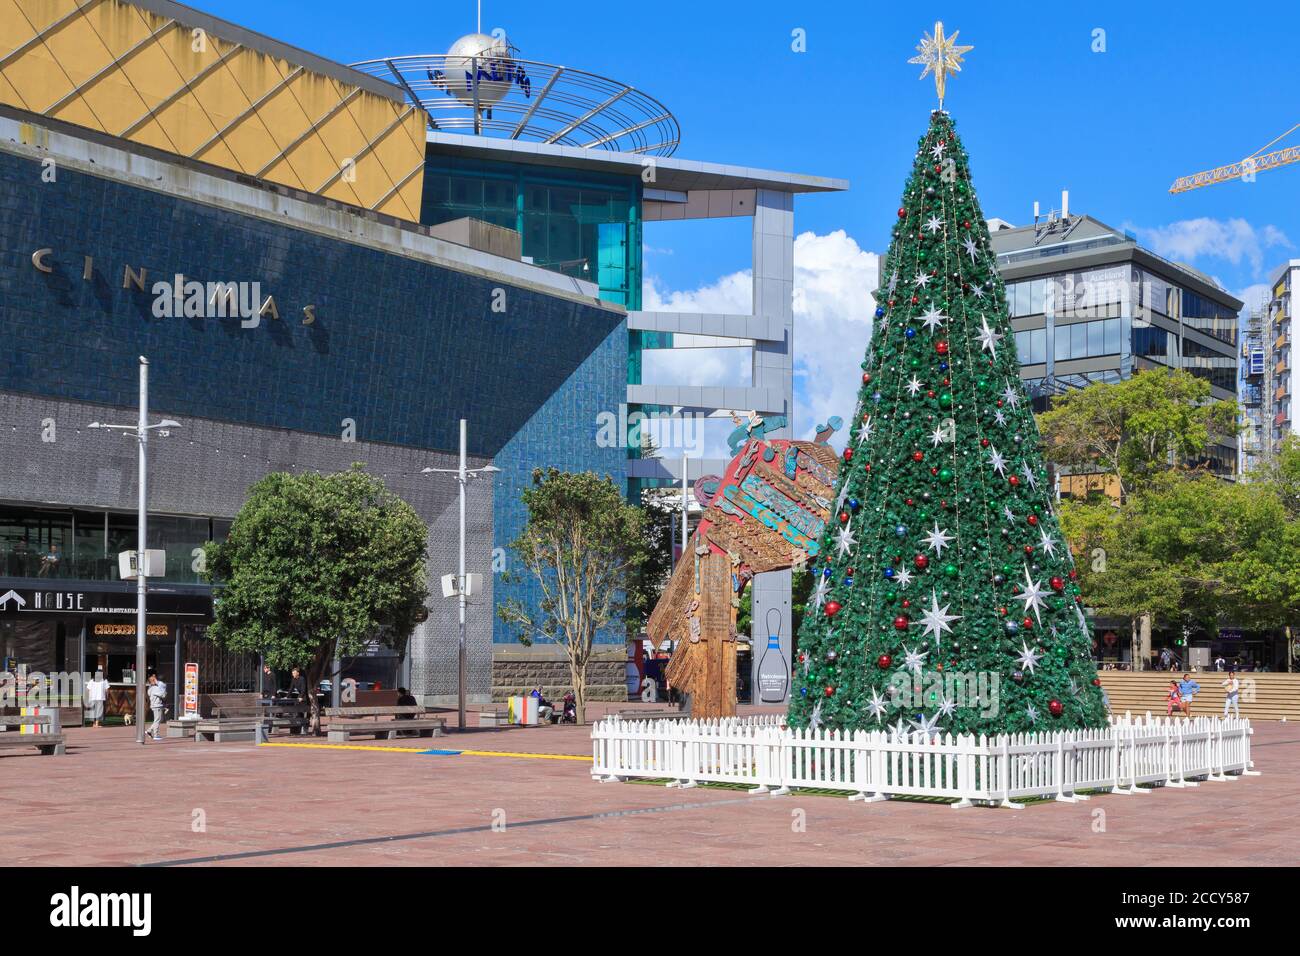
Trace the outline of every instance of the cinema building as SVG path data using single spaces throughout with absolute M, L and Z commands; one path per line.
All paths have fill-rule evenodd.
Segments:
M 725 417 L 732 409 L 790 416 L 794 194 L 845 189 L 842 181 L 673 159 L 681 133 L 670 111 L 626 83 L 525 59 L 492 37 L 469 36 L 445 55 L 392 57 L 346 66 L 167 0 L 13 0 L 24 15 L 0 19 L 0 426 L 0 664 L 35 671 L 106 670 L 115 683 L 133 666 L 135 596 L 118 574 L 117 553 L 135 548 L 136 452 L 133 440 L 90 423 L 135 423 L 139 357 L 149 358 L 151 417 L 181 424 L 150 441 L 149 547 L 166 549 L 166 577 L 150 582 L 148 660 L 167 677 L 179 662 L 198 662 L 205 691 L 251 687 L 256 662 L 217 649 L 205 635 L 214 600 L 196 549 L 226 534 L 252 483 L 272 470 L 339 470 L 359 461 L 416 509 L 429 528 L 430 613 L 403 660 L 377 652 L 349 665 L 359 680 L 404 681 L 427 703 L 455 697 L 457 636 L 454 602 L 442 600 L 437 578 L 456 569 L 457 483 L 421 471 L 456 466 L 460 418 L 468 420 L 469 467 L 497 466 L 492 478 L 468 483 L 468 571 L 483 573 L 486 592 L 471 609 L 468 626 L 470 700 L 486 700 L 530 683 L 564 684 L 557 647 L 522 648 L 493 610 L 505 598 L 537 599 L 532 587 L 497 576 L 526 517 L 519 495 L 537 466 L 609 474 L 634 496 L 643 487 L 681 480 L 681 466 L 639 459 L 640 436 L 600 441 L 601 418 L 647 408 Z M 721 217 L 753 219 L 754 308 L 746 315 L 647 313 L 641 307 L 643 222 Z M 742 389 L 643 383 L 646 350 L 703 345 L 749 349 L 754 381 Z M 619 629 L 594 673 L 595 696 L 622 697 L 626 638 Z M 757 595 L 788 610 L 788 582 L 776 576 Z M 720 471 L 720 462 L 695 462 L 692 475 Z

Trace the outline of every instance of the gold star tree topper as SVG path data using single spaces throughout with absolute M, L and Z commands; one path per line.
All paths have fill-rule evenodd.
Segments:
M 909 59 L 908 63 L 925 65 L 920 80 L 933 71 L 940 109 L 943 105 L 947 74 L 959 72 L 963 55 L 973 49 L 973 46 L 962 46 L 955 44 L 960 31 L 954 31 L 950 37 L 945 37 L 942 21 L 935 24 L 933 37 L 927 32 L 916 48 L 920 55 Z

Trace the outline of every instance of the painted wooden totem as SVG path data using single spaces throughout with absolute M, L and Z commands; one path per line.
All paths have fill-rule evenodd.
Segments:
M 696 481 L 695 494 L 705 511 L 647 624 L 647 635 L 656 649 L 669 639 L 676 643 L 666 673 L 670 686 L 690 696 L 692 716 L 699 718 L 734 716 L 736 709 L 736 617 L 741 595 L 755 574 L 792 568 L 816 556 L 825 524 L 829 520 L 839 459 L 826 441 L 841 423 L 837 418 L 817 430 L 817 442 L 765 438 L 764 431 L 780 425 L 753 416 L 732 435 L 731 448 L 738 451 L 722 477 L 710 476 Z

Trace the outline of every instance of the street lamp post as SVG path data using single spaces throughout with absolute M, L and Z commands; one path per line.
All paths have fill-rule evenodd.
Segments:
M 116 430 L 136 439 L 138 447 L 138 526 L 136 563 L 137 623 L 136 646 L 136 707 L 137 743 L 143 745 L 145 738 L 146 698 L 147 628 L 147 578 L 146 574 L 147 530 L 147 448 L 149 431 L 157 429 L 164 438 L 168 429 L 181 426 L 178 422 L 166 419 L 154 425 L 148 425 L 148 359 L 142 355 L 139 359 L 139 407 L 137 424 L 133 426 L 107 424 L 92 422 L 88 427 L 92 429 Z
M 457 585 L 458 617 L 459 632 L 458 641 L 458 727 L 464 729 L 466 725 L 467 652 L 466 635 L 467 580 L 466 569 L 466 481 L 481 475 L 499 472 L 499 468 L 489 465 L 473 469 L 467 467 L 467 420 L 460 419 L 459 460 L 457 469 L 425 467 L 422 474 L 449 474 L 454 476 L 459 485 L 459 547 Z

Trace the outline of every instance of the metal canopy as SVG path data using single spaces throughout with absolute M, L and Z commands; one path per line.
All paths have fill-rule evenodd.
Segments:
M 571 146 L 666 157 L 672 155 L 680 141 L 680 127 L 675 117 L 656 99 L 624 83 L 581 70 L 531 60 L 480 58 L 474 71 L 465 69 L 465 57 L 437 54 L 382 58 L 351 64 L 352 68 L 401 87 L 428 116 L 431 129 Z M 484 91 L 496 93 L 505 92 L 493 103 Z

